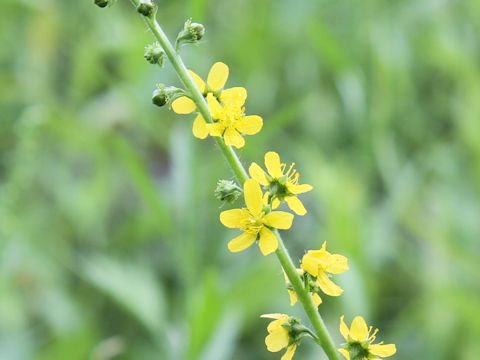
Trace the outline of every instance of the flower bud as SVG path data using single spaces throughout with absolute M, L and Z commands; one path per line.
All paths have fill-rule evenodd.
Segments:
M 217 182 L 217 186 L 214 193 L 216 199 L 229 203 L 232 203 L 238 199 L 242 192 L 241 188 L 238 187 L 233 181 L 227 180 L 220 180 Z
M 104 8 L 109 5 L 110 1 L 111 0 L 94 0 L 95 5 L 99 6 L 100 8 Z
M 164 84 L 157 84 L 157 86 L 154 90 L 152 94 L 152 103 L 160 107 L 161 107 L 171 102 L 176 98 L 184 95 L 185 94 L 184 90 L 171 86 L 166 87 Z
M 137 11 L 141 14 L 147 17 L 151 17 L 154 14 L 155 10 L 155 6 L 152 1 L 153 0 L 140 0 L 140 1 L 137 7 Z
M 205 33 L 205 29 L 203 25 L 199 23 L 192 22 L 189 18 L 185 23 L 182 31 L 178 34 L 176 42 L 176 47 L 177 49 L 181 46 L 188 43 L 196 43 L 202 39 Z
M 202 24 L 193 22 L 194 23 L 191 23 L 188 29 L 190 33 L 190 35 L 194 41 L 200 41 L 203 37 L 205 33 L 205 29 L 203 25 Z
M 155 43 L 147 45 L 145 48 L 144 57 L 150 64 L 157 64 L 163 67 L 165 63 L 166 59 L 166 55 L 165 53 L 157 41 Z

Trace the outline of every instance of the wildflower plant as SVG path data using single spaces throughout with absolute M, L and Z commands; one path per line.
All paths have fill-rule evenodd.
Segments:
M 264 156 L 265 170 L 254 161 L 247 171 L 239 159 L 234 148 L 243 148 L 246 144 L 245 136 L 258 134 L 263 126 L 263 118 L 257 115 L 246 115 L 247 90 L 242 87 L 225 88 L 229 74 L 229 67 L 220 61 L 213 64 L 205 81 L 193 71 L 187 69 L 180 55 L 181 47 L 190 44 L 196 44 L 206 35 L 204 26 L 188 18 L 173 45 L 156 19 L 157 6 L 153 0 L 130 0 L 133 5 L 142 17 L 155 39 L 154 43 L 146 46 L 144 56 L 147 62 L 163 66 L 168 58 L 183 85 L 183 89 L 158 83 L 153 92 L 152 100 L 155 105 L 162 106 L 168 105 L 176 114 L 195 114 L 192 130 L 194 136 L 200 140 L 212 136 L 235 175 L 236 182 L 229 180 L 219 180 L 214 196 L 225 203 L 232 203 L 243 195 L 245 205 L 239 208 L 222 211 L 219 217 L 221 223 L 228 228 L 238 229 L 242 232 L 227 243 L 230 252 L 240 252 L 257 243 L 263 256 L 275 254 L 282 268 L 291 305 L 301 303 L 312 326 L 312 330 L 305 326 L 297 319 L 285 314 L 266 314 L 261 317 L 273 320 L 267 325 L 266 348 L 272 352 L 285 351 L 281 360 L 291 360 L 303 337 L 310 338 L 322 348 L 328 358 L 338 360 L 341 354 L 348 359 L 354 360 L 377 359 L 393 355 L 396 351 L 395 345 L 373 344 L 377 331 L 370 331 L 362 317 L 356 317 L 349 329 L 341 318 L 340 331 L 346 342 L 338 351 L 318 309 L 322 302 L 321 294 L 340 296 L 344 291 L 330 279 L 332 275 L 340 274 L 348 270 L 348 260 L 345 256 L 328 252 L 325 242 L 319 250 L 307 250 L 297 269 L 278 230 L 287 230 L 291 228 L 295 214 L 301 216 L 307 214 L 307 210 L 298 196 L 313 190 L 312 185 L 300 183 L 300 174 L 295 168 L 295 163 L 288 165 L 282 162 L 278 153 L 269 150 Z M 114 0 L 94 0 L 95 4 L 102 8 L 112 5 Z M 291 212 L 277 210 L 282 203 L 286 203 Z

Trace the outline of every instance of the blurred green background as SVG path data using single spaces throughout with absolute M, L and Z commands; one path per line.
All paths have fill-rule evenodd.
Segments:
M 213 196 L 216 180 L 233 176 L 211 140 L 201 141 L 191 137 L 192 116 L 180 116 L 151 104 L 150 93 L 157 82 L 179 86 L 173 69 L 150 66 L 143 59 L 143 47 L 153 39 L 127 0 L 106 9 L 97 8 L 92 1 L 64 0 L 3 0 L 0 17 L 0 360 L 148 359 L 224 360 L 279 359 L 280 354 L 268 353 L 264 345 L 267 321 L 258 317 L 265 312 L 288 312 L 303 318 L 301 308 L 290 308 L 276 257 L 263 257 L 255 247 L 238 255 L 227 252 L 226 242 L 238 233 L 224 228 L 217 219 L 222 206 Z M 205 24 L 207 31 L 203 44 L 182 50 L 186 63 L 204 77 L 213 61 L 224 61 L 231 67 L 229 86 L 242 85 L 249 89 L 248 113 L 263 115 L 266 124 L 259 136 L 247 137 L 247 145 L 240 153 L 243 163 L 262 162 L 265 150 L 277 150 L 285 161 L 295 161 L 304 181 L 314 185 L 314 191 L 303 196 L 310 213 L 283 235 L 294 259 L 299 259 L 306 248 L 317 248 L 327 239 L 331 251 L 349 256 L 351 271 L 335 278 L 346 290 L 342 298 L 323 297 L 322 313 L 338 345 L 342 340 L 338 332 L 338 317 L 344 313 L 349 322 L 357 313 L 382 330 L 378 339 L 398 344 L 397 359 L 478 359 L 480 351 L 480 201 L 480 2 L 474 0 L 316 1 L 258 0 L 159 1 L 159 21 L 173 39 L 188 17 Z M 324 359 L 317 348 L 305 340 L 298 352 L 297 359 Z

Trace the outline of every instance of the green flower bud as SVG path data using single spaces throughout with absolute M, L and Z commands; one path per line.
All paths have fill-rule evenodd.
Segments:
M 144 57 L 150 64 L 157 64 L 163 67 L 165 63 L 166 59 L 166 55 L 165 53 L 158 42 L 155 42 L 155 43 L 147 45 L 145 48 Z
M 234 181 L 226 180 L 220 180 L 217 182 L 217 186 L 214 192 L 216 199 L 229 203 L 232 203 L 238 199 L 242 192 L 242 189 L 237 186 Z
M 171 86 L 166 87 L 164 84 L 157 84 L 157 86 L 154 90 L 152 94 L 152 103 L 160 107 L 161 107 L 171 102 L 178 97 L 185 95 L 185 91 L 181 89 Z
M 351 360 L 362 360 L 368 358 L 369 358 L 368 344 L 367 345 L 363 345 L 357 342 L 355 343 L 348 344 L 347 349 L 349 351 Z
M 137 7 L 137 11 L 141 14 L 147 17 L 151 17 L 154 14 L 155 10 L 155 6 L 152 1 L 153 0 L 140 0 L 140 1 Z
M 99 6 L 100 8 L 104 8 L 109 5 L 110 1 L 111 0 L 94 0 L 95 5 Z
M 188 29 L 190 33 L 190 35 L 193 41 L 200 41 L 203 37 L 205 33 L 205 29 L 203 25 L 202 24 L 193 22 L 194 23 L 191 23 Z
M 203 25 L 199 23 L 192 22 L 189 18 L 185 23 L 182 31 L 178 34 L 176 42 L 176 46 L 177 50 L 181 46 L 188 43 L 196 43 L 202 39 L 205 33 L 205 29 Z
M 167 96 L 166 92 L 162 89 L 157 88 L 156 90 L 155 88 L 152 94 L 152 103 L 160 107 L 164 106 L 167 102 L 168 97 Z

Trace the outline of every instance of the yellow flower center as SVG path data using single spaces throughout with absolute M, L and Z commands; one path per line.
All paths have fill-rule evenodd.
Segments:
M 244 108 L 227 104 L 223 107 L 223 108 L 221 113 L 219 117 L 220 122 L 227 128 L 230 127 L 235 127 L 236 123 L 243 117 L 244 113 Z
M 248 233 L 254 235 L 258 234 L 264 225 L 262 219 L 264 215 L 263 211 L 258 218 L 253 216 L 252 216 L 247 219 L 243 220 L 241 226 L 242 230 L 243 230 Z

